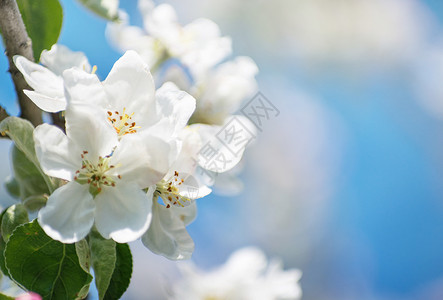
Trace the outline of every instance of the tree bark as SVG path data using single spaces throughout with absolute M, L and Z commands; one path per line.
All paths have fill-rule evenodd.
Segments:
M 30 61 L 34 61 L 32 49 L 32 42 L 28 35 L 24 24 L 17 4 L 15 0 L 0 0 L 0 27 L 2 34 L 7 56 L 9 61 L 9 71 L 11 74 L 15 87 L 21 111 L 21 117 L 27 119 L 35 126 L 42 123 L 42 117 L 41 110 L 23 93 L 23 89 L 27 89 L 32 90 L 26 82 L 23 76 L 16 67 L 13 61 L 13 55 L 21 55 L 25 57 Z

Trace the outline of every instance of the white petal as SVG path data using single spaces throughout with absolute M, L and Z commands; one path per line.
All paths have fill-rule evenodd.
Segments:
M 67 137 L 58 127 L 47 124 L 43 124 L 36 127 L 33 134 L 34 138 L 36 154 L 42 168 L 46 174 L 55 177 L 70 181 L 73 179 L 75 171 L 81 167 L 81 162 L 80 151 L 75 145 L 71 143 Z
M 255 140 L 256 134 L 256 130 L 253 124 L 245 116 L 235 115 L 226 119 L 223 126 L 211 126 L 203 124 L 195 124 L 190 126 L 192 129 L 197 131 L 201 136 L 203 146 L 197 157 L 200 166 L 208 170 L 219 173 L 228 171 L 234 167 L 239 163 L 246 148 L 249 144 Z
M 176 260 L 190 259 L 194 249 L 194 242 L 186 230 L 185 224 L 182 220 L 180 215 L 158 203 L 154 201 L 153 206 L 153 217 L 152 222 L 147 232 L 142 237 L 143 244 L 153 252 L 169 259 Z
M 255 77 L 258 71 L 257 65 L 248 57 L 237 57 L 235 60 L 224 63 L 220 65 L 202 78 L 198 79 L 196 86 L 199 90 L 198 99 L 198 108 L 193 118 L 197 122 L 213 124 L 222 124 L 226 117 L 238 110 L 243 102 L 250 99 L 256 92 L 258 86 Z
M 187 93 L 178 89 L 172 82 L 166 82 L 156 93 L 156 112 L 151 115 L 148 120 L 153 121 L 154 124 L 145 123 L 144 128 L 152 135 L 167 138 L 177 137 L 186 125 L 190 117 L 193 113 L 195 109 L 196 103 L 195 99 Z
M 25 57 L 16 55 L 14 58 L 14 62 L 17 67 L 24 77 L 27 83 L 37 92 L 45 95 L 49 97 L 59 98 L 60 99 L 64 97 L 63 81 L 61 77 L 56 75 L 48 69 L 38 64 L 32 62 L 26 59 Z
M 138 8 L 142 16 L 147 16 L 152 13 L 153 8 L 154 10 L 155 5 L 153 1 L 151 0 L 139 0 L 138 3 Z
M 151 35 L 167 43 L 171 41 L 177 40 L 179 31 L 180 29 L 177 21 L 177 17 L 176 13 L 174 9 L 171 5 L 167 4 L 161 4 L 152 9 L 149 14 L 144 14 L 144 23 L 146 31 Z
M 246 247 L 236 251 L 230 256 L 228 260 L 222 268 L 226 275 L 228 277 L 241 279 L 243 277 L 247 277 L 251 279 L 258 277 L 266 268 L 267 264 L 267 260 L 265 254 L 259 248 L 253 247 Z
M 183 129 L 180 133 L 179 137 L 182 142 L 179 155 L 170 168 L 170 176 L 174 175 L 174 171 L 177 171 L 181 173 L 194 174 L 197 167 L 197 155 L 202 147 L 201 139 L 199 134 L 188 126 Z
M 189 75 L 185 72 L 184 68 L 181 67 L 177 65 L 172 65 L 165 71 L 162 80 L 162 82 L 172 81 L 179 89 L 190 92 L 191 88 L 191 79 Z
M 84 238 L 89 233 L 94 221 L 94 212 L 95 206 L 92 197 L 89 192 L 87 185 L 81 185 L 75 182 L 70 182 L 56 190 L 49 198 L 45 207 L 40 210 L 38 216 L 38 222 L 46 233 L 53 239 L 66 243 L 74 243 Z
M 100 156 L 104 157 L 111 154 L 112 150 L 118 143 L 118 139 L 116 131 L 107 120 L 107 116 L 104 110 L 102 110 L 95 106 L 77 103 L 72 105 L 68 105 L 65 113 L 66 119 L 66 132 L 68 137 L 77 145 L 80 150 L 79 156 L 82 151 L 89 151 L 89 157 L 94 160 Z
M 190 176 L 184 180 L 184 181 L 182 185 L 180 185 L 179 192 L 180 196 L 190 199 L 197 199 L 202 198 L 210 194 L 212 191 L 211 189 L 197 180 L 196 177 Z
M 41 110 L 52 113 L 62 111 L 66 109 L 66 99 L 64 96 L 61 98 L 56 97 L 52 97 L 33 91 L 27 90 L 23 90 L 23 91 Z
M 161 48 L 153 37 L 147 35 L 141 28 L 134 26 L 129 26 L 129 16 L 124 12 L 119 10 L 119 16 L 120 22 L 108 22 L 106 29 L 106 35 L 111 44 L 112 44 L 121 51 L 124 52 L 128 50 L 135 50 L 149 66 L 153 66 L 162 54 L 164 49 Z
M 87 58 L 83 52 L 75 52 L 63 45 L 58 44 L 54 44 L 49 51 L 45 50 L 42 51 L 40 59 L 41 63 L 57 75 L 61 76 L 64 70 L 74 67 L 76 67 L 86 72 L 91 73 L 91 67 L 89 63 Z
M 156 100 L 158 104 L 160 111 L 161 119 L 168 118 L 173 127 L 172 135 L 177 136 L 183 128 L 187 125 L 189 119 L 193 113 L 195 109 L 196 105 L 196 100 L 192 96 L 185 92 L 178 89 L 176 85 L 171 82 L 167 82 L 158 89 L 156 93 Z
M 192 37 L 193 43 L 188 46 L 189 48 L 181 57 L 182 62 L 190 68 L 194 76 L 198 76 L 200 75 L 220 62 L 232 53 L 231 39 L 228 37 L 222 37 L 218 25 L 209 19 L 200 18 L 183 27 L 183 35 L 185 36 Z
M 111 158 L 111 164 L 117 167 L 113 170 L 121 176 L 122 180 L 127 181 L 133 181 L 139 184 L 139 188 L 144 188 L 154 184 L 161 180 L 168 170 L 171 164 L 170 157 L 171 150 L 174 151 L 170 144 L 156 137 L 151 136 L 131 135 L 127 135 L 122 138 L 119 145 L 115 150 Z
M 171 206 L 170 208 L 176 216 L 178 216 L 183 222 L 186 226 L 193 222 L 195 219 L 197 215 L 197 206 L 195 202 L 194 202 L 190 205 L 185 207 L 181 207 Z
M 151 221 L 152 193 L 148 195 L 141 190 L 136 184 L 127 184 L 122 182 L 113 187 L 103 187 L 102 191 L 95 197 L 96 205 L 95 223 L 98 230 L 104 238 L 111 238 L 117 242 L 121 243 L 125 243 L 133 241 L 139 238 L 147 229 Z
M 92 104 L 104 107 L 106 102 L 106 95 L 103 87 L 97 75 L 88 73 L 81 70 L 77 68 L 71 68 L 63 72 L 64 85 L 67 92 L 66 96 L 68 101 L 72 103 L 78 102 L 83 103 Z
M 148 67 L 141 58 L 135 51 L 127 51 L 115 64 L 103 84 L 108 98 L 109 107 L 122 112 L 124 107 L 130 113 L 135 112 L 142 115 L 146 114 L 153 110 L 155 98 L 154 99 L 155 87 L 153 79 Z

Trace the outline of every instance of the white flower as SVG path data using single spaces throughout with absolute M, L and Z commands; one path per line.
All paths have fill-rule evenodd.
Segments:
M 52 238 L 66 242 L 74 242 L 84 237 L 89 231 L 95 220 L 95 226 L 105 238 L 111 238 L 119 242 L 125 242 L 136 239 L 144 233 L 149 225 L 153 191 L 147 195 L 141 190 L 157 183 L 165 176 L 181 149 L 178 134 L 186 124 L 195 107 L 195 100 L 187 94 L 178 90 L 174 85 L 167 84 L 155 93 L 152 77 L 144 64 L 136 53 L 130 51 L 117 61 L 105 81 L 101 83 L 96 76 L 74 69 L 66 70 L 63 74 L 67 100 L 69 104 L 66 110 L 66 135 L 51 125 L 43 125 L 36 128 L 35 133 L 36 151 L 42 167 L 48 175 L 71 181 L 54 192 L 50 197 L 46 207 L 40 211 L 39 221 L 43 228 Z M 60 211 L 67 209 L 70 213 L 68 217 Z
M 181 62 L 188 67 L 193 74 L 201 74 L 221 61 L 231 53 L 231 40 L 227 37 L 221 37 L 220 28 L 211 20 L 200 18 L 182 27 L 178 22 L 176 14 L 172 6 L 164 4 L 154 7 L 151 0 L 139 0 L 139 7 L 143 16 L 145 33 L 139 28 L 128 25 L 128 18 L 126 14 L 122 12 L 120 18 L 124 21 L 119 24 L 109 23 L 107 29 L 107 36 L 117 47 L 124 51 L 131 49 L 136 50 L 145 60 L 152 67 L 156 66 L 164 60 L 170 57 L 178 58 Z
M 262 251 L 256 248 L 250 247 L 241 249 L 233 253 L 224 265 L 210 272 L 205 272 L 198 269 L 190 263 L 181 265 L 183 275 L 183 279 L 173 286 L 173 290 L 174 294 L 173 299 L 187 300 L 210 299 L 242 300 L 246 299 L 263 300 L 280 300 L 301 299 L 301 289 L 298 283 L 302 273 L 298 270 L 293 269 L 285 271 L 282 268 L 281 262 L 273 260 L 268 264 L 267 260 Z
M 192 118 L 192 123 L 200 123 L 222 125 L 228 116 L 233 114 L 241 108 L 241 104 L 248 100 L 257 92 L 258 86 L 255 76 L 258 74 L 258 68 L 254 61 L 248 57 L 243 56 L 234 58 L 234 60 L 223 63 L 199 76 L 194 79 L 192 86 L 184 70 L 177 66 L 172 66 L 166 71 L 165 80 L 171 81 L 175 83 L 182 89 L 188 92 L 197 99 L 197 105 L 196 110 Z
M 154 200 L 152 211 L 152 221 L 148 230 L 142 237 L 143 244 L 154 253 L 161 255 L 172 260 L 176 260 L 189 259 L 194 251 L 194 242 L 186 230 L 186 226 L 192 222 L 195 219 L 197 210 L 195 202 L 194 202 L 187 206 L 182 208 L 171 206 L 168 208 Z
M 150 189 L 154 191 L 153 218 L 152 224 L 142 238 L 143 244 L 153 252 L 174 260 L 190 259 L 195 245 L 186 230 L 186 226 L 196 217 L 196 204 L 194 200 L 208 195 L 212 190 L 205 185 L 201 183 L 195 173 L 197 166 L 195 158 L 201 146 L 200 136 L 188 127 L 181 131 L 180 137 L 183 142 L 180 154 L 175 162 L 171 166 L 169 171 L 163 179 Z M 160 197 L 165 205 L 162 205 L 155 200 Z
M 55 44 L 49 51 L 43 49 L 40 60 L 43 65 L 37 64 L 28 60 L 22 56 L 14 55 L 14 63 L 22 74 L 29 85 L 35 91 L 24 90 L 25 94 L 41 109 L 48 112 L 56 112 L 65 110 L 66 106 L 66 99 L 64 93 L 63 79 L 62 77 L 63 71 L 75 67 L 88 73 L 91 73 L 91 67 L 85 55 L 81 52 L 74 52 L 62 45 Z
M 164 79 L 176 83 L 178 87 L 187 91 L 196 98 L 197 104 L 196 109 L 190 121 L 192 128 L 202 136 L 203 142 L 201 152 L 196 158 L 202 168 L 200 172 L 202 181 L 208 185 L 214 185 L 214 191 L 219 194 L 230 195 L 238 194 L 242 189 L 243 183 L 236 177 L 240 170 L 238 166 L 247 145 L 256 137 L 256 127 L 246 117 L 231 115 L 241 108 L 241 104 L 253 96 L 257 89 L 257 83 L 255 77 L 258 71 L 258 67 L 250 57 L 238 57 L 232 61 L 221 64 L 206 72 L 205 76 L 201 76 L 192 84 L 184 70 L 178 66 L 172 66 L 166 72 Z M 231 144 L 235 144 L 240 141 L 247 141 L 240 147 L 234 146 L 235 153 L 229 150 Z M 232 136 L 220 143 L 220 136 Z M 229 123 L 241 126 L 228 127 Z M 231 169 L 237 166 L 237 171 Z M 208 157 L 213 155 L 212 160 Z M 236 122 L 231 122 L 234 118 Z
M 202 147 L 198 153 L 197 160 L 199 165 L 206 170 L 217 173 L 224 173 L 234 168 L 241 160 L 248 145 L 254 141 L 256 137 L 256 128 L 250 120 L 244 116 L 240 115 L 235 115 L 227 117 L 222 125 L 194 124 L 189 126 L 199 134 L 202 142 Z
M 66 135 L 55 126 L 44 124 L 37 127 L 34 132 L 34 138 L 37 156 L 43 169 L 48 175 L 70 181 L 59 188 L 50 196 L 46 205 L 39 213 L 38 218 L 40 224 L 47 234 L 54 239 L 67 243 L 79 241 L 87 235 L 94 223 L 101 235 L 122 243 L 132 241 L 141 236 L 148 228 L 151 217 L 152 194 L 148 195 L 141 190 L 160 180 L 168 169 L 168 156 L 172 146 L 159 138 L 151 137 L 148 143 L 141 143 L 136 135 L 127 136 L 119 142 L 114 128 L 108 123 L 103 121 L 107 117 L 100 111 L 91 106 L 77 104 L 66 110 Z

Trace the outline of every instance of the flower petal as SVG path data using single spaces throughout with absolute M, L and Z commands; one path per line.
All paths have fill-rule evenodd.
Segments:
M 199 77 L 224 59 L 232 53 L 232 43 L 230 37 L 222 37 L 218 25 L 209 19 L 200 18 L 183 27 L 183 35 L 192 37 L 193 44 L 186 46 L 190 48 L 182 54 L 181 57 L 182 62 L 189 67 L 193 75 Z
M 139 238 L 147 229 L 151 221 L 152 215 L 151 211 L 152 205 L 152 193 L 147 194 L 140 189 L 137 184 L 120 182 L 114 187 L 103 187 L 103 190 L 95 197 L 96 205 L 95 221 L 97 229 L 104 238 L 111 238 L 117 242 L 121 243 L 125 243 L 133 241 Z
M 180 132 L 187 124 L 196 107 L 196 100 L 192 96 L 185 92 L 178 89 L 178 88 L 173 82 L 167 82 L 158 89 L 156 93 L 156 100 L 158 108 L 158 116 L 163 122 L 168 119 L 169 126 L 163 126 L 164 128 L 168 128 L 173 131 L 164 133 L 165 136 L 177 136 Z
M 148 114 L 153 108 L 155 97 L 155 88 L 154 81 L 148 67 L 141 58 L 135 51 L 127 51 L 114 65 L 105 81 L 103 82 L 107 97 L 109 107 L 115 110 L 122 111 L 124 107 L 130 113 L 135 112 L 141 115 Z
M 72 103 L 87 103 L 96 105 L 104 107 L 106 102 L 106 95 L 103 87 L 97 75 L 88 73 L 80 69 L 76 68 L 72 68 L 64 71 L 63 73 L 64 85 L 67 92 L 66 96 L 68 101 Z
M 82 103 L 69 103 L 65 111 L 66 121 L 66 131 L 67 135 L 78 147 L 81 150 L 78 155 L 80 155 L 82 151 L 88 151 L 90 159 L 96 160 L 100 156 L 104 157 L 111 154 L 114 148 L 118 143 L 118 138 L 115 130 L 107 120 L 107 116 L 105 111 L 95 106 Z
M 186 226 L 193 222 L 195 219 L 197 215 L 197 206 L 195 202 L 194 202 L 190 205 L 185 207 L 181 207 L 171 206 L 170 208 L 176 216 L 178 216 L 183 222 Z
M 87 185 L 81 185 L 75 182 L 71 182 L 54 191 L 47 201 L 46 206 L 39 211 L 38 218 L 38 222 L 45 232 L 53 239 L 66 243 L 74 243 L 84 238 L 89 233 L 94 221 L 94 212 L 95 206 L 92 197 L 89 192 Z
M 27 83 L 37 92 L 45 95 L 49 97 L 52 97 L 60 99 L 64 98 L 64 92 L 63 81 L 61 77 L 56 75 L 48 69 L 38 64 L 32 62 L 22 56 L 17 55 L 13 58 L 15 64 L 19 70 L 23 75 Z
M 70 181 L 73 179 L 75 170 L 81 167 L 81 162 L 80 151 L 74 144 L 70 142 L 68 138 L 58 127 L 47 124 L 43 124 L 36 127 L 33 133 L 36 153 L 38 159 L 43 170 L 47 175 Z
M 89 63 L 87 58 L 83 52 L 75 52 L 63 45 L 58 44 L 54 44 L 49 51 L 44 49 L 41 54 L 40 61 L 44 65 L 57 75 L 61 76 L 64 70 L 74 67 L 76 67 L 86 72 L 91 73 L 91 67 Z
M 182 260 L 191 258 L 194 248 L 194 242 L 186 230 L 185 224 L 182 220 L 180 215 L 162 205 L 157 202 L 153 202 L 153 220 L 147 232 L 142 237 L 142 241 L 145 246 L 153 252 L 172 260 Z
M 62 98 L 56 97 L 51 97 L 44 94 L 33 91 L 27 90 L 23 90 L 23 91 L 38 107 L 44 111 L 52 113 L 62 111 L 66 109 L 66 100 L 64 96 Z
M 143 19 L 145 28 L 148 33 L 156 38 L 160 39 L 164 43 L 169 44 L 169 43 L 177 40 L 180 29 L 177 19 L 177 16 L 175 10 L 171 5 L 167 4 L 160 4 L 151 10 L 147 9 L 143 9 L 144 11 Z
M 250 120 L 243 116 L 235 115 L 227 118 L 222 126 L 212 126 L 204 124 L 194 124 L 190 126 L 192 130 L 196 130 L 201 136 L 203 147 L 199 152 L 197 159 L 201 167 L 207 170 L 218 173 L 222 173 L 228 171 L 234 167 L 239 163 L 246 148 L 256 138 L 256 131 L 255 127 Z
M 115 172 L 120 175 L 123 181 L 133 181 L 139 184 L 139 188 L 144 188 L 154 184 L 161 180 L 168 170 L 171 163 L 171 153 L 176 151 L 170 144 L 159 138 L 151 136 L 131 135 L 127 135 L 122 138 L 119 145 L 115 150 L 111 158 L 111 164 L 116 166 Z
M 198 96 L 198 108 L 192 119 L 197 123 L 222 124 L 227 117 L 239 109 L 244 100 L 249 99 L 257 92 L 257 83 L 255 77 L 258 72 L 258 68 L 254 61 L 248 57 L 238 57 L 233 60 L 220 65 L 202 78 L 197 79 L 196 87 L 199 91 Z
M 152 36 L 148 36 L 141 28 L 134 26 L 129 26 L 129 16 L 124 12 L 119 10 L 119 16 L 120 22 L 108 22 L 106 29 L 106 35 L 111 44 L 112 44 L 121 51 L 124 52 L 128 50 L 135 50 L 149 66 L 153 66 L 163 53 L 164 50 Z
M 196 177 L 192 176 L 187 176 L 184 180 L 183 184 L 179 186 L 179 192 L 178 190 L 179 195 L 188 199 L 194 200 L 197 199 L 202 198 L 210 194 L 212 191 L 209 187 L 202 183 L 198 181 Z

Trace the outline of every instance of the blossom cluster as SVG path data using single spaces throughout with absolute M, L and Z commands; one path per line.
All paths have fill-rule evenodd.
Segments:
M 249 57 L 238 57 L 230 61 L 225 61 L 232 52 L 230 38 L 221 36 L 218 26 L 210 20 L 199 19 L 183 27 L 179 24 L 173 8 L 166 4 L 155 6 L 150 1 L 140 0 L 139 6 L 144 18 L 144 29 L 129 25 L 128 17 L 123 11 L 119 12 L 122 23 L 109 23 L 107 31 L 109 38 L 125 53 L 115 64 L 105 80 L 100 79 L 84 54 L 58 44 L 42 52 L 39 65 L 21 56 L 14 56 L 14 62 L 33 91 L 25 90 L 25 94 L 43 111 L 63 115 L 65 122 L 63 128 L 48 124 L 38 125 L 34 131 L 35 152 L 42 169 L 49 176 L 61 179 L 61 184 L 48 198 L 46 204 L 38 213 L 38 223 L 51 238 L 66 243 L 75 243 L 86 237 L 94 228 L 105 238 L 124 244 L 141 238 L 147 249 L 171 259 L 186 259 L 191 257 L 195 245 L 185 227 L 195 219 L 197 210 L 195 200 L 208 195 L 218 173 L 228 172 L 240 162 L 255 126 L 244 117 L 233 114 L 257 88 L 255 78 L 258 68 Z M 242 123 L 244 130 L 231 133 L 230 138 L 243 141 L 234 155 L 215 136 L 233 119 Z M 224 165 L 218 169 L 203 160 L 208 156 L 208 149 L 224 158 Z
M 301 277 L 301 271 L 296 269 L 283 270 L 282 262 L 277 259 L 272 259 L 269 263 L 263 251 L 255 247 L 246 247 L 233 252 L 225 264 L 210 271 L 202 271 L 190 262 L 179 266 L 184 277 L 175 284 L 172 290 L 173 295 L 171 299 L 189 300 L 198 299 L 229 299 L 234 300 L 251 299 L 260 300 L 279 299 L 277 300 L 301 299 L 302 293 L 300 286 L 298 282 Z

